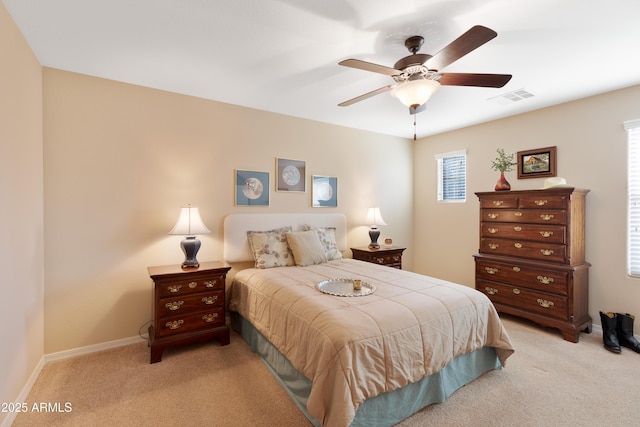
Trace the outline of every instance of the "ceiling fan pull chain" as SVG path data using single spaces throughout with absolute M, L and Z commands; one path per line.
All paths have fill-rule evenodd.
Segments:
M 414 116 L 414 137 L 413 139 L 415 142 L 416 138 L 416 118 L 417 114 L 412 115 Z

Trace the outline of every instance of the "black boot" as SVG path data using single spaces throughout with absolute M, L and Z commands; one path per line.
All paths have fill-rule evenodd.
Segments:
M 604 313 L 600 311 L 601 323 L 602 325 L 604 346 L 606 349 L 615 353 L 621 353 L 621 350 L 617 335 L 617 324 L 618 316 L 614 313 L 610 312 Z
M 633 328 L 634 320 L 634 316 L 627 313 L 623 314 L 617 313 L 618 322 L 617 323 L 617 330 L 619 342 L 621 346 L 627 347 L 633 350 L 638 353 L 640 353 L 640 342 L 634 337 Z

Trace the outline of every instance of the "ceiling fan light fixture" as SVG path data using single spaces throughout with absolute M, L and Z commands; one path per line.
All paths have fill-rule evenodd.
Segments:
M 434 80 L 428 79 L 418 79 L 416 80 L 409 80 L 398 85 L 391 90 L 391 95 L 400 100 L 401 103 L 408 107 L 414 107 L 414 108 L 423 104 L 439 89 L 440 83 Z

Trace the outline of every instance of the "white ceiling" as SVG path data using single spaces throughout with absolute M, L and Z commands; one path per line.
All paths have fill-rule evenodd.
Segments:
M 398 100 L 385 93 L 345 108 L 336 104 L 394 82 L 391 77 L 337 65 L 342 59 L 355 58 L 391 67 L 397 60 L 409 54 L 403 44 L 406 37 L 417 34 L 426 37 L 421 53 L 433 54 L 476 24 L 494 29 L 499 36 L 442 70 L 452 72 L 513 74 L 512 80 L 502 89 L 443 86 L 427 103 L 427 110 L 417 115 L 417 136 L 422 137 L 640 83 L 640 0 L 587 1 L 583 0 L 154 0 L 2 0 L 42 65 L 49 67 L 295 116 L 407 138 L 413 138 L 413 118 Z M 507 104 L 490 99 L 520 88 L 535 96 Z

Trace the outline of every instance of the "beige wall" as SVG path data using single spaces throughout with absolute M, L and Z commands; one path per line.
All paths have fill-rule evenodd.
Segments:
M 43 206 L 42 99 L 42 69 L 3 5 L 0 1 L 0 147 L 0 236 L 0 260 L 2 304 L 0 319 L 2 343 L 0 353 L 0 402 L 14 401 L 34 370 L 43 355 Z M 0 425 L 6 417 L 7 413 L 0 413 Z
M 49 353 L 134 336 L 151 317 L 151 285 L 146 266 L 181 263 L 183 256 L 178 245 L 181 237 L 166 235 L 177 219 L 180 206 L 190 203 L 199 207 L 204 221 L 213 233 L 200 237 L 202 244 L 198 260 L 222 259 L 222 228 L 224 216 L 234 212 L 342 212 L 348 216 L 348 245 L 359 246 L 368 244 L 367 228 L 362 225 L 368 206 L 379 205 L 388 225 L 382 229 L 382 237 L 391 236 L 398 244 L 407 245 L 406 267 L 411 266 L 413 210 L 413 141 L 340 127 L 46 68 L 44 78 L 46 296 L 45 301 L 45 353 Z M 310 174 L 338 176 L 338 208 L 311 208 L 311 193 L 274 192 L 275 157 L 306 160 L 307 188 Z M 271 172 L 271 207 L 234 207 L 234 168 Z
M 416 145 L 414 165 L 415 211 L 415 246 L 414 263 L 416 271 L 474 286 L 474 264 L 472 256 L 478 249 L 478 203 L 474 192 L 492 191 L 499 174 L 490 168 L 490 161 L 496 157 L 496 148 L 503 147 L 507 153 L 550 146 L 557 146 L 557 174 L 575 186 L 592 190 L 587 196 L 586 256 L 592 267 L 590 271 L 590 298 L 589 311 L 595 323 L 600 324 L 598 310 L 635 313 L 640 316 L 640 280 L 626 276 L 626 133 L 623 128 L 623 121 L 640 118 L 640 86 L 612 92 L 420 140 Z M 460 149 L 468 149 L 468 183 L 466 204 L 436 203 L 435 186 L 436 173 L 434 154 Z M 542 188 L 543 178 L 517 180 L 517 173 L 513 171 L 506 174 L 514 190 Z

